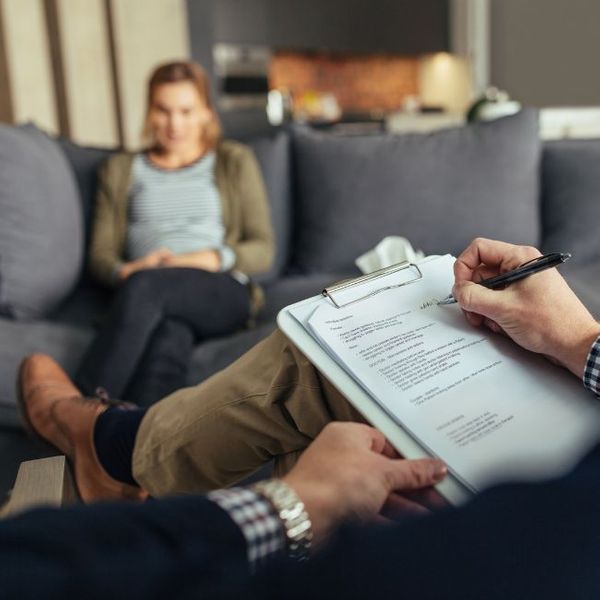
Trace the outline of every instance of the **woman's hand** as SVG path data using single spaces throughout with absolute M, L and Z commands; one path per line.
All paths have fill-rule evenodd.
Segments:
M 184 268 L 196 268 L 211 272 L 220 272 L 221 264 L 220 254 L 215 250 L 203 250 L 175 255 L 169 250 L 165 248 L 160 248 L 134 261 L 128 262 L 122 265 L 118 274 L 119 281 L 123 281 L 136 272 L 144 269 L 177 267 Z
M 164 262 L 174 255 L 168 248 L 160 248 L 151 252 L 140 258 L 130 262 L 124 263 L 119 270 L 118 275 L 119 281 L 123 281 L 125 280 L 134 273 L 141 270 L 156 268 L 162 266 Z
M 216 272 L 220 271 L 221 265 L 221 260 L 219 252 L 211 249 L 212 250 L 203 250 L 175 255 L 171 255 L 163 259 L 160 266 L 165 267 L 179 267 L 196 268 L 211 272 Z

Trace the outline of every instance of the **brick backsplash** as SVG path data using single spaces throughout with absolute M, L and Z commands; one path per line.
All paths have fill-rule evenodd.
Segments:
M 269 84 L 271 89 L 284 89 L 297 97 L 309 91 L 334 93 L 342 110 L 349 111 L 388 111 L 400 108 L 406 96 L 418 94 L 418 58 L 412 57 L 381 55 L 362 56 L 318 54 L 294 52 L 275 52 L 270 63 Z

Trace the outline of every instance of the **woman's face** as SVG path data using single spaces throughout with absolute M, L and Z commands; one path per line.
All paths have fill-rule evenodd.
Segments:
M 163 149 L 169 151 L 179 151 L 193 148 L 200 143 L 204 129 L 211 119 L 212 115 L 211 111 L 207 106 L 205 100 L 191 82 L 184 81 L 180 82 L 160 84 L 154 90 L 150 107 L 148 123 L 158 145 Z

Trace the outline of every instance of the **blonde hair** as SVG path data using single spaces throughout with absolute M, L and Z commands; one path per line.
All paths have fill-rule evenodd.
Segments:
M 183 82 L 188 82 L 192 83 L 211 111 L 212 118 L 203 130 L 201 142 L 209 149 L 214 149 L 222 135 L 222 129 L 211 98 L 209 81 L 205 70 L 197 63 L 190 61 L 176 61 L 160 65 L 153 71 L 148 82 L 146 114 L 143 132 L 144 140 L 151 145 L 155 143 L 149 121 L 154 92 L 157 87 L 163 84 Z

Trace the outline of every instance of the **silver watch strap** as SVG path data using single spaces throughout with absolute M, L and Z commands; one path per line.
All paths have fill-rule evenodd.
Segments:
M 313 537 L 312 524 L 302 501 L 293 489 L 281 480 L 277 479 L 272 479 L 257 483 L 250 488 L 270 502 L 274 508 L 284 528 L 289 556 L 297 560 L 303 560 L 308 559 Z

